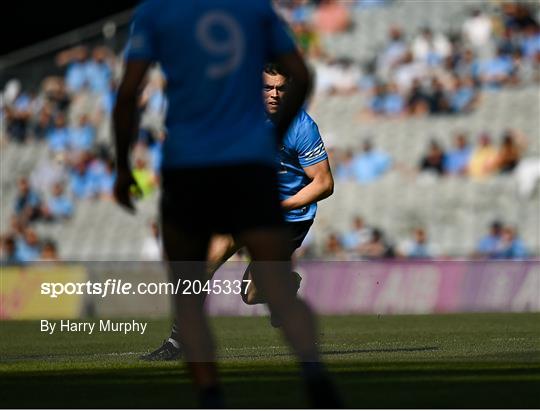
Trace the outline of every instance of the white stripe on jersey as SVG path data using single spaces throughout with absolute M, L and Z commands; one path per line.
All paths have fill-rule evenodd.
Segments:
M 316 158 L 324 154 L 325 152 L 324 143 L 319 143 L 321 144 L 314 149 L 313 150 L 306 153 L 301 157 L 304 160 L 311 160 Z

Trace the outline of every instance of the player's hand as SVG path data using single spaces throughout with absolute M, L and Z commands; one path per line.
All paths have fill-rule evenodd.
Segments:
M 118 169 L 114 189 L 114 197 L 117 203 L 129 212 L 134 214 L 136 210 L 133 204 L 132 196 L 138 197 L 142 197 L 142 192 L 135 180 L 130 169 Z

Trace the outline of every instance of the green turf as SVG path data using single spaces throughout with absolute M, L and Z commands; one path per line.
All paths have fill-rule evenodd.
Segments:
M 414 316 L 352 316 L 323 318 L 321 326 L 321 349 L 348 406 L 358 408 L 435 408 L 439 407 L 540 408 L 540 314 L 464 314 L 460 315 Z M 147 363 L 137 360 L 138 355 L 156 346 L 167 335 L 168 321 L 151 321 L 144 336 L 104 333 L 91 335 L 79 334 L 57 334 L 50 336 L 39 333 L 39 322 L 4 322 L 0 324 L 0 401 L 3 408 L 21 407 L 76 408 L 127 407 L 131 408 L 196 407 L 195 396 L 185 368 L 177 363 Z M 306 403 L 296 367 L 279 333 L 270 327 L 267 318 L 220 318 L 213 321 L 220 348 L 221 373 L 229 406 L 242 408 L 305 407 Z

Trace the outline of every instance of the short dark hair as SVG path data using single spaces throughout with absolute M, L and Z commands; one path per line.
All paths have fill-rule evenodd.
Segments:
M 286 78 L 287 81 L 291 80 L 290 79 L 289 75 L 283 70 L 282 66 L 277 63 L 273 62 L 269 63 L 267 63 L 264 68 L 264 72 L 270 75 L 280 75 Z

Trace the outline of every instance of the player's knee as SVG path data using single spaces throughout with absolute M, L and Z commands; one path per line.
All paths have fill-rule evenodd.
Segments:
M 214 271 L 235 252 L 238 248 L 234 240 L 231 236 L 214 236 L 211 241 L 209 247 L 207 258 L 209 270 L 213 272 Z

